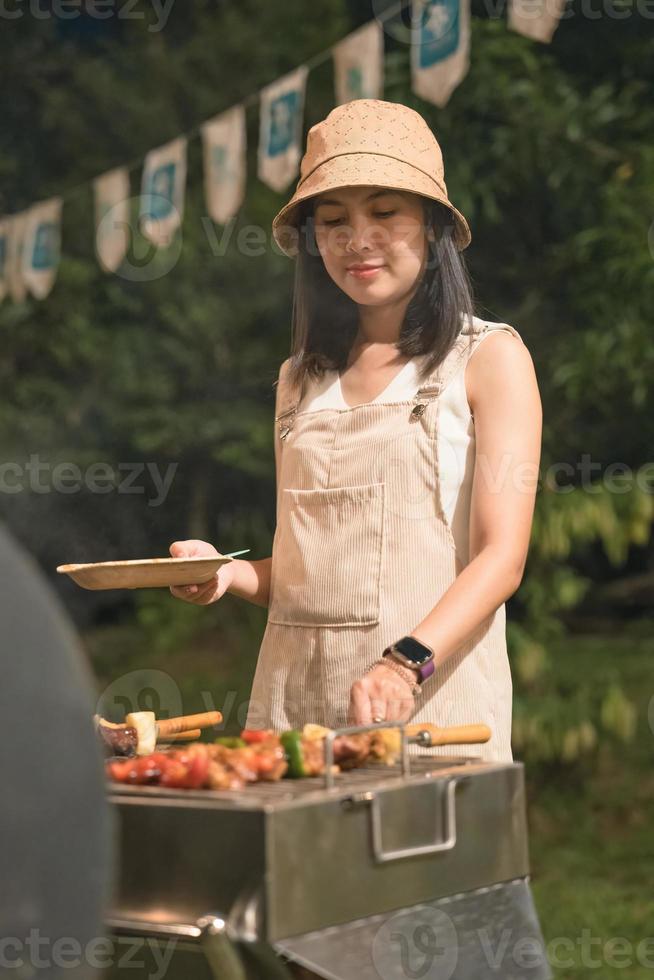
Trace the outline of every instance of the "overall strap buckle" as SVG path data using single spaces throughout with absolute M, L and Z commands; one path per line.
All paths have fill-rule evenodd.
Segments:
M 419 388 L 414 398 L 415 403 L 411 411 L 410 420 L 413 421 L 419 419 L 424 414 L 429 402 L 437 398 L 442 390 L 442 383 L 439 379 L 429 378 L 426 383 Z
M 294 405 L 293 407 L 283 412 L 279 415 L 275 417 L 275 421 L 278 425 L 280 439 L 283 440 L 287 437 L 293 426 L 297 412 L 297 405 Z

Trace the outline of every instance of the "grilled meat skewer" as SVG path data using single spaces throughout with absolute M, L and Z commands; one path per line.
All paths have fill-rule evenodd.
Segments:
M 220 712 L 215 711 L 169 719 L 157 720 L 153 712 L 134 712 L 127 715 L 124 724 L 115 724 L 97 715 L 94 718 L 96 729 L 108 753 L 117 756 L 145 756 L 154 752 L 158 741 L 178 741 L 198 738 L 203 728 L 218 724 L 222 719 Z

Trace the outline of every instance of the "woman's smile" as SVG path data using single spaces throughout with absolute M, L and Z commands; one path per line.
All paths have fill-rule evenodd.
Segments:
M 376 276 L 381 272 L 384 267 L 383 265 L 361 264 L 356 265 L 352 265 L 347 268 L 347 273 L 355 278 L 363 280 L 374 278 Z

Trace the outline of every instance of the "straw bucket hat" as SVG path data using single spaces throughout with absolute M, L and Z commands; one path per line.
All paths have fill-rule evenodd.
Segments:
M 460 252 L 470 244 L 471 234 L 466 220 L 448 198 L 441 149 L 434 135 L 421 115 L 403 104 L 371 99 L 357 99 L 336 107 L 327 117 L 309 130 L 306 151 L 301 161 L 300 178 L 292 198 L 275 216 L 272 226 L 273 237 L 283 252 L 293 258 L 297 253 L 299 203 L 328 190 L 357 185 L 373 185 L 412 192 L 441 203 L 450 209 L 453 216 L 455 245 Z

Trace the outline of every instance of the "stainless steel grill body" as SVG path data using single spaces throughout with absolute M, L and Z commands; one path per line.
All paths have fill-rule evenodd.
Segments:
M 328 790 L 320 779 L 259 783 L 239 792 L 182 791 L 112 786 L 109 798 L 119 816 L 122 857 L 115 903 L 110 922 L 115 928 L 139 933 L 197 935 L 196 921 L 209 914 L 224 916 L 235 936 L 271 943 L 405 907 L 526 877 L 529 872 L 523 767 L 520 763 L 502 764 L 483 763 L 461 757 L 412 760 L 410 776 L 397 769 L 367 768 L 340 775 Z

